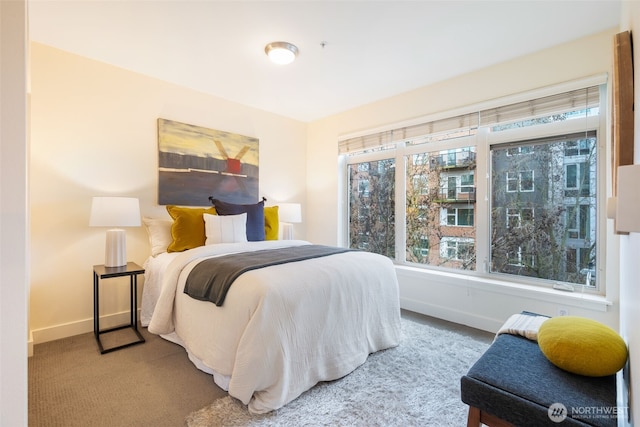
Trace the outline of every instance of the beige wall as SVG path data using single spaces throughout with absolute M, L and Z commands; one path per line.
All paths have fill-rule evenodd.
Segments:
M 339 137 L 385 126 L 476 104 L 496 98 L 594 75 L 609 73 L 612 65 L 612 41 L 617 29 L 611 30 L 445 81 L 310 123 L 307 164 L 307 213 L 307 238 L 312 241 L 327 244 L 339 243 L 339 214 L 340 192 L 338 180 L 337 143 Z M 523 310 L 535 311 L 556 316 L 561 308 L 569 310 L 569 314 L 588 316 L 617 328 L 619 319 L 617 252 L 618 238 L 612 235 L 611 224 L 607 224 L 608 229 L 606 274 L 607 290 L 606 300 L 597 298 L 587 302 L 578 295 L 558 292 L 543 292 L 500 286 L 485 280 L 467 280 L 417 269 L 398 268 L 402 306 L 419 312 L 487 330 L 494 331 L 513 313 Z M 606 161 L 607 191 L 610 195 L 609 161 Z M 603 147 L 610 147 L 605 138 Z M 608 126 L 603 130 L 608 133 Z
M 30 325 L 35 343 L 93 330 L 92 265 L 104 263 L 104 229 L 88 227 L 91 197 L 97 195 L 122 195 L 140 198 L 142 215 L 153 216 L 167 215 L 165 209 L 157 204 L 157 150 L 156 119 L 164 118 L 259 138 L 260 156 L 260 195 L 268 198 L 267 204 L 286 201 L 305 202 L 306 124 L 193 91 L 33 42 L 31 46 L 31 172 L 30 176 L 31 220 L 31 256 Z M 100 314 L 108 315 L 128 310 L 127 280 L 110 279 L 107 283 L 116 290 L 104 289 Z M 146 231 L 142 227 L 129 229 L 127 235 L 129 260 L 142 264 L 149 253 Z M 304 223 L 296 228 L 296 237 L 304 237 Z M 105 318 L 105 326 L 119 320 Z M 207 204 L 208 194 L 203 194 L 203 205 Z

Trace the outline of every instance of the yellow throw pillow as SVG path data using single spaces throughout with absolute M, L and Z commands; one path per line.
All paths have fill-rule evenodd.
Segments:
M 217 214 L 215 208 L 191 208 L 169 205 L 166 207 L 169 214 L 174 219 L 171 229 L 172 243 L 167 247 L 167 252 L 180 252 L 200 246 L 204 246 L 206 238 L 205 231 L 205 224 L 203 214 L 206 213 L 213 215 Z
M 278 206 L 274 206 L 270 207 L 264 207 L 265 229 L 265 240 L 278 240 L 279 228 L 279 223 Z
M 574 316 L 562 316 L 549 319 L 543 322 L 538 331 L 538 343 L 543 354 L 556 366 L 566 371 L 585 376 L 598 377 L 612 375 L 624 367 L 628 356 L 627 347 L 623 339 L 614 330 L 599 322 L 586 318 Z

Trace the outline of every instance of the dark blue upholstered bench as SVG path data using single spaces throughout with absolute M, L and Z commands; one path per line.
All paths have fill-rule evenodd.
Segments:
M 556 367 L 541 352 L 537 343 L 520 336 L 501 334 L 491 346 L 461 379 L 461 397 L 463 402 L 469 405 L 468 426 L 478 427 L 480 423 L 496 427 L 513 425 L 526 427 L 555 426 L 617 426 L 616 414 L 609 416 L 607 411 L 616 410 L 616 375 L 597 378 L 572 374 Z M 567 417 L 561 423 L 553 422 L 549 416 L 549 408 L 556 403 L 562 403 L 567 410 Z

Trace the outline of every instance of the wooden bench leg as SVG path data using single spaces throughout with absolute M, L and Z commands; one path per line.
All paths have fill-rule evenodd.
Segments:
M 470 406 L 468 416 L 467 427 L 481 427 L 483 424 L 487 426 L 494 427 L 516 427 L 510 423 L 499 418 L 486 412 L 481 411 L 479 408 Z
M 478 408 L 471 406 L 469 408 L 468 416 L 467 427 L 480 427 L 481 425 L 480 420 L 481 416 L 481 412 Z

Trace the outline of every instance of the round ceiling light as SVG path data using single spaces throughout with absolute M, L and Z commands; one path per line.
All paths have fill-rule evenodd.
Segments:
M 298 53 L 298 48 L 294 45 L 290 43 L 286 42 L 279 41 L 277 42 L 271 42 L 265 46 L 265 52 L 269 57 L 272 62 L 283 65 L 288 64 L 294 61 Z

